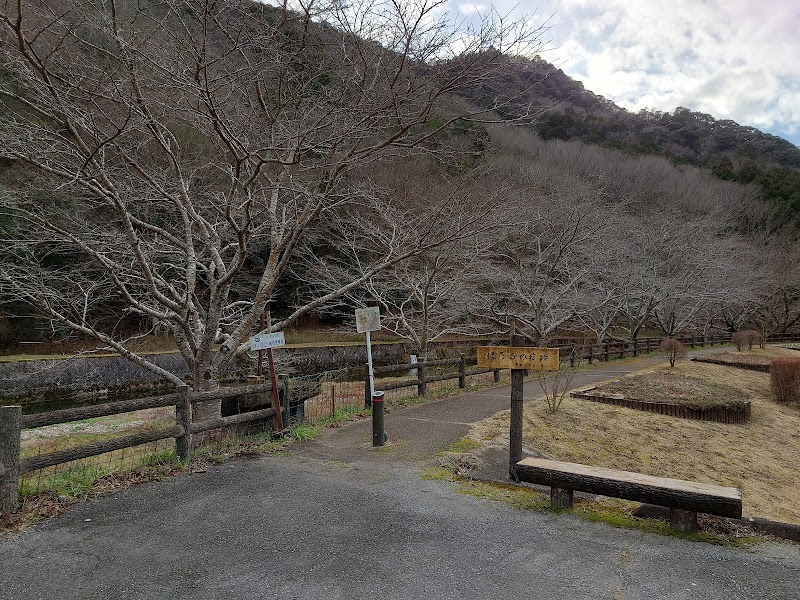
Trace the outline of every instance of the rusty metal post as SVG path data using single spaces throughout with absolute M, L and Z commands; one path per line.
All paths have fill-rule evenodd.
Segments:
M 279 397 L 279 390 L 278 379 L 275 367 L 273 351 L 271 347 L 268 351 L 268 360 L 271 377 L 272 388 L 273 406 L 276 412 L 275 417 L 275 422 L 277 431 L 284 431 L 284 422 Z M 287 400 L 286 405 L 288 411 L 288 385 L 287 388 Z

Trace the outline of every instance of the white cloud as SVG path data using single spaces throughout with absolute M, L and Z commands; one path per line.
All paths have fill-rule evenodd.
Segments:
M 545 56 L 573 77 L 582 81 L 588 89 L 633 110 L 648 108 L 670 111 L 679 106 L 710 113 L 718 119 L 731 119 L 788 136 L 800 129 L 800 3 L 796 0 L 610 0 L 550 0 L 532 1 L 500 0 L 493 5 L 501 12 L 517 7 L 520 12 L 536 11 L 542 19 L 554 14 L 550 23 L 554 49 Z
M 468 14 L 473 13 L 481 13 L 486 11 L 486 5 L 480 4 L 471 4 L 467 3 L 465 4 L 459 4 L 458 8 L 460 12 Z

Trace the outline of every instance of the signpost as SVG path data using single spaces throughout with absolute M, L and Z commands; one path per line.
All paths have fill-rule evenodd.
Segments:
M 374 391 L 374 374 L 371 347 L 371 331 L 377 331 L 381 329 L 380 318 L 380 312 L 378 306 L 361 309 L 357 309 L 355 313 L 357 332 L 366 334 L 366 342 L 368 362 L 369 384 L 369 404 L 372 408 L 372 420 L 373 430 L 372 443 L 373 447 L 383 447 L 389 436 L 384 429 L 384 391 Z
M 286 345 L 285 344 L 285 337 L 283 332 L 268 333 L 262 332 L 250 338 L 251 348 L 253 350 L 264 350 Z
M 378 307 L 368 307 L 370 308 L 357 309 L 355 313 L 357 332 L 366 334 L 366 341 L 370 389 L 370 399 L 374 394 L 374 375 L 371 348 L 371 331 L 378 331 L 381 329 L 380 318 L 380 312 Z
M 478 368 L 511 369 L 511 406 L 509 452 L 509 475 L 512 480 L 517 480 L 515 469 L 516 463 L 522 460 L 522 423 L 524 395 L 523 388 L 525 370 L 548 371 L 559 371 L 559 348 L 547 348 L 525 347 L 515 345 L 510 347 L 494 346 L 482 347 L 478 349 L 477 358 Z M 524 338 L 520 339 L 521 336 L 513 336 L 512 343 L 517 344 L 524 343 Z
M 477 359 L 479 368 L 488 368 L 520 370 L 559 370 L 559 348 L 512 347 L 494 346 L 485 346 L 478 349 Z
M 280 347 L 285 345 L 285 337 L 283 332 L 266 333 L 271 329 L 271 319 L 268 312 L 266 317 L 267 325 L 265 330 L 265 318 L 262 314 L 261 332 L 251 337 L 250 342 L 251 350 L 259 350 L 258 369 L 258 373 L 259 379 L 263 374 L 263 351 L 267 349 L 269 366 L 271 376 L 273 403 L 276 413 L 276 429 L 281 432 L 284 428 L 282 413 L 280 405 L 277 376 L 275 370 L 273 348 Z

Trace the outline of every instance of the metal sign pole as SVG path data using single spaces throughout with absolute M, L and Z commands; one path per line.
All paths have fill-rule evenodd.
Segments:
M 367 349 L 368 365 L 370 388 L 370 396 L 373 397 L 375 396 L 374 380 L 374 374 L 372 357 L 371 346 L 371 338 L 370 331 L 366 331 L 366 343 Z

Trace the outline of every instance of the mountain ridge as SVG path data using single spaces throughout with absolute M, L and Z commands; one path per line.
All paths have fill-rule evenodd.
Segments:
M 593 92 L 558 68 L 537 56 L 532 59 L 513 59 L 517 66 L 514 76 L 506 77 L 501 86 L 493 89 L 475 88 L 465 95 L 473 102 L 485 103 L 494 95 L 517 98 L 499 112 L 503 118 L 517 119 L 531 109 L 539 115 L 531 125 L 543 139 L 578 140 L 586 143 L 619 149 L 632 154 L 648 154 L 665 156 L 673 161 L 709 169 L 720 179 L 759 185 L 768 199 L 800 213 L 800 149 L 787 140 L 728 119 L 717 119 L 711 115 L 678 106 L 672 113 L 642 110 L 634 113 Z

